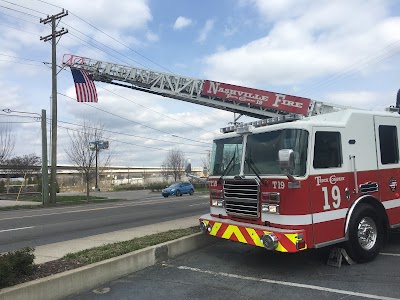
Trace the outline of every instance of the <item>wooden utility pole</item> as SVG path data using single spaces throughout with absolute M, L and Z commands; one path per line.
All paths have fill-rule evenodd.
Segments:
M 68 12 L 63 9 L 61 13 L 55 15 L 49 16 L 44 19 L 40 19 L 40 23 L 46 24 L 51 23 L 52 29 L 52 33 L 44 37 L 39 38 L 45 42 L 52 40 L 52 120 L 51 151 L 51 171 L 50 194 L 50 203 L 54 204 L 56 203 L 57 183 L 57 75 L 56 52 L 56 47 L 57 43 L 56 39 L 69 32 L 63 28 L 57 31 L 56 28 L 61 18 L 67 16 Z

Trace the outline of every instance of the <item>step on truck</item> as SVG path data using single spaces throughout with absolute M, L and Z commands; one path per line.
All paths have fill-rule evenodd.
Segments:
M 210 172 L 208 179 L 210 190 L 210 212 L 199 218 L 201 230 L 207 235 L 260 247 L 275 251 L 291 253 L 338 244 L 344 247 L 355 262 L 367 262 L 373 260 L 379 253 L 390 229 L 400 226 L 400 190 L 397 183 L 400 178 L 399 147 L 400 118 L 397 106 L 384 111 L 371 111 L 338 106 L 310 99 L 172 74 L 125 66 L 67 54 L 63 58 L 63 65 L 84 70 L 93 75 L 93 79 L 180 100 L 225 110 L 261 119 L 247 124 L 237 124 L 221 129 L 221 134 L 214 139 L 211 153 Z

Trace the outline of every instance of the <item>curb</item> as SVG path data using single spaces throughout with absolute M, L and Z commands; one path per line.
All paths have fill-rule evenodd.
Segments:
M 196 233 L 186 237 L 156 245 L 120 256 L 68 271 L 46 277 L 0 290 L 0 300 L 21 300 L 25 299 L 34 300 L 57 299 L 81 292 L 97 286 L 143 269 L 179 255 L 211 244 L 213 240 L 201 233 Z

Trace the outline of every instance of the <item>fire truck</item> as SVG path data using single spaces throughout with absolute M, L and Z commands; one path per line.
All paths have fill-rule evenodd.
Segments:
M 400 226 L 400 193 L 397 182 L 400 178 L 399 149 L 400 118 L 397 108 L 393 107 L 381 112 L 358 109 L 330 104 L 306 98 L 243 87 L 209 80 L 204 80 L 132 67 L 66 54 L 63 58 L 63 65 L 84 70 L 93 75 L 93 79 L 180 100 L 225 110 L 241 115 L 254 117 L 260 120 L 243 124 L 237 124 L 221 129 L 221 135 L 215 138 L 212 146 L 209 178 L 210 194 L 210 212 L 200 217 L 200 228 L 207 235 L 260 247 L 275 251 L 292 253 L 337 244 L 346 250 L 351 259 L 357 262 L 367 262 L 373 260 L 379 253 L 390 230 Z

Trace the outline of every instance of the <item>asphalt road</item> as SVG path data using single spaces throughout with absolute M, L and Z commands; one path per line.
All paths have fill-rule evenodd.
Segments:
M 191 299 L 230 299 L 297 299 L 317 300 L 326 299 L 378 299 L 387 300 L 400 299 L 400 231 L 396 231 L 380 255 L 372 263 L 349 265 L 343 264 L 341 268 L 335 268 L 326 264 L 330 249 L 310 250 L 296 254 L 285 254 L 266 251 L 265 249 L 218 239 L 213 245 L 197 250 L 100 286 L 95 289 L 65 298 L 69 300 L 76 299 L 139 299 L 143 300 L 162 299 L 186 300 Z
M 184 195 L 180 197 L 172 197 L 164 198 L 158 193 L 151 193 L 147 191 L 132 191 L 126 192 L 92 193 L 92 195 L 98 194 L 102 196 L 119 199 L 127 199 L 127 201 L 54 208 L 43 208 L 31 210 L 0 211 L 0 252 L 13 251 L 28 246 L 32 247 L 104 233 L 167 221 L 197 215 L 209 212 L 209 203 L 207 194 Z

